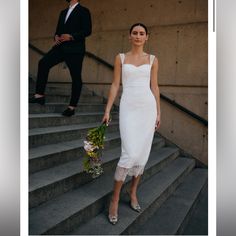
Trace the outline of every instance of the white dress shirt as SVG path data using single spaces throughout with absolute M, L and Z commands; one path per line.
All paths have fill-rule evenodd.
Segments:
M 64 22 L 65 24 L 70 15 L 73 10 L 79 3 L 77 3 L 72 6 L 69 6 L 69 8 L 67 12 L 67 14 L 65 18 L 65 22 Z

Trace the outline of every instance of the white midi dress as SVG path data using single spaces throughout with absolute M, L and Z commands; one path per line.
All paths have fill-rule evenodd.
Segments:
M 117 165 L 114 177 L 116 181 L 124 181 L 127 175 L 136 177 L 139 175 L 143 174 L 144 168 L 148 160 L 151 148 L 155 130 L 155 126 L 157 115 L 157 107 L 155 98 L 150 87 L 151 69 L 155 56 L 150 54 L 150 63 L 137 66 L 130 64 L 124 64 L 125 54 L 120 54 L 122 66 L 122 81 L 123 89 L 120 102 L 119 119 L 119 125 L 121 140 L 121 155 Z

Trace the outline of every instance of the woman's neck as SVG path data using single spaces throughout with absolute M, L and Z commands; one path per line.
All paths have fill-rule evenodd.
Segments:
M 143 55 L 144 51 L 143 52 L 143 47 L 140 47 L 132 46 L 131 51 L 130 50 L 131 54 L 139 56 Z

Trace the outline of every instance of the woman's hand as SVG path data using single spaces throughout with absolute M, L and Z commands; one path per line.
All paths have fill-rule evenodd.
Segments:
M 109 112 L 105 112 L 102 120 L 102 123 L 104 123 L 104 122 L 108 125 L 111 120 L 110 117 L 110 113 Z
M 159 115 L 158 113 L 155 126 L 155 131 L 158 131 L 156 130 L 160 128 L 161 120 L 160 113 Z

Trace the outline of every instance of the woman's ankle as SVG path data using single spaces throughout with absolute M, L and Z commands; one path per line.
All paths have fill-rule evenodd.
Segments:
M 114 215 L 114 214 L 117 215 L 118 209 L 119 204 L 118 201 L 113 201 L 112 198 L 110 203 L 109 210 L 109 214 Z
M 132 200 L 135 201 L 137 200 L 137 195 L 136 191 L 130 191 L 130 196 L 131 202 Z
M 130 193 L 130 196 L 136 196 L 137 191 L 136 190 L 132 190 L 132 188 L 129 193 Z

